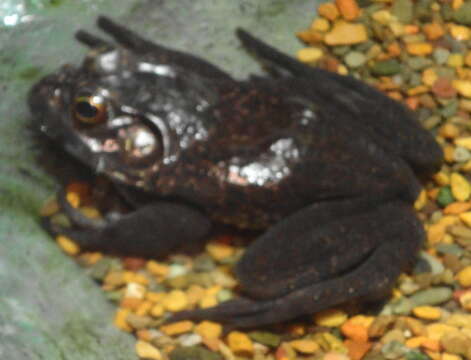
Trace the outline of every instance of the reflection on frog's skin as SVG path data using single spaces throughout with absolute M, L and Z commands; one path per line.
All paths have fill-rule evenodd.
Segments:
M 80 30 L 76 38 L 92 49 L 80 68 L 65 66 L 34 86 L 30 94 L 30 107 L 42 131 L 61 144 L 69 152 L 97 171 L 106 174 L 126 192 L 122 184 L 139 188 L 156 197 L 155 201 L 117 219 L 94 222 L 85 219 L 63 202 L 63 206 L 76 225 L 72 235 L 83 248 L 144 257 L 163 257 L 183 245 L 206 237 L 213 222 L 224 222 L 243 228 L 267 229 L 247 250 L 235 270 L 241 285 L 241 297 L 215 307 L 178 313 L 172 319 L 212 319 L 237 327 L 257 326 L 290 319 L 350 300 L 371 300 L 386 295 L 400 272 L 411 265 L 424 237 L 424 230 L 411 207 L 420 189 L 418 178 L 429 176 L 439 169 L 443 153 L 430 134 L 424 131 L 407 109 L 360 81 L 306 66 L 281 53 L 242 30 L 236 32 L 242 44 L 263 60 L 271 77 L 254 76 L 245 81 L 234 80 L 229 74 L 199 58 L 154 44 L 102 16 L 97 25 L 116 40 L 117 45 Z

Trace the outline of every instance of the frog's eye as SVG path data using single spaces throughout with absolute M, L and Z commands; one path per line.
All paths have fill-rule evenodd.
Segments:
M 75 99 L 73 106 L 73 112 L 75 119 L 84 124 L 88 124 L 89 125 L 101 123 L 106 120 L 106 104 L 104 98 L 100 96 L 95 96 L 80 96 Z

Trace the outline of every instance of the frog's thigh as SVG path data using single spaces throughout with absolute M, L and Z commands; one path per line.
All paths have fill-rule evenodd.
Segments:
M 361 201 L 345 200 L 347 201 L 324 202 L 304 209 L 276 225 L 259 238 L 249 248 L 237 266 L 236 271 L 244 291 L 249 297 L 259 299 L 270 299 L 277 298 L 300 288 L 323 282 L 354 270 L 363 262 L 375 262 L 374 249 L 383 244 L 393 244 L 391 258 L 400 253 L 400 258 L 395 262 L 384 263 L 387 271 L 395 272 L 405 260 L 413 258 L 417 245 L 423 239 L 423 229 L 409 205 L 396 202 L 370 207 Z M 355 279 L 359 287 L 363 286 L 360 279 Z M 410 245 L 402 244 L 402 240 Z
M 155 257 L 165 256 L 179 248 L 192 244 L 208 235 L 210 228 L 210 222 L 206 217 L 196 210 L 184 205 L 167 202 L 159 202 L 143 207 L 116 219 L 104 222 L 101 226 L 93 228 L 84 224 L 80 224 L 72 230 L 65 229 L 65 233 L 69 235 L 83 248 L 89 250 L 97 250 L 126 256 Z M 70 214 L 70 207 L 68 211 L 69 217 L 74 218 L 74 214 Z
M 311 314 L 353 299 L 359 299 L 368 300 L 372 297 L 376 299 L 378 294 L 385 294 L 393 285 L 400 272 L 412 263 L 423 239 L 424 233 L 422 226 L 413 212 L 407 204 L 397 202 L 384 205 L 369 214 L 372 218 L 369 227 L 360 226 L 356 231 L 362 231 L 369 236 L 378 238 L 378 244 L 363 261 L 342 272 L 323 280 L 304 285 L 287 293 L 285 289 L 277 288 L 281 295 L 270 299 L 260 299 L 240 298 L 229 301 L 213 308 L 193 310 L 177 313 L 172 317 L 171 322 L 185 319 L 200 320 L 205 319 L 223 322 L 230 327 L 238 328 L 259 326 L 289 320 L 302 315 Z M 266 278 L 258 287 L 269 287 L 272 281 L 282 284 L 277 277 L 276 271 L 272 270 L 271 278 Z M 350 249 L 344 249 L 348 252 L 357 252 L 353 244 Z M 286 246 L 279 251 L 280 257 L 287 250 Z M 253 282 L 259 281 L 259 277 L 254 277 Z M 251 288 L 256 288 L 256 284 L 250 284 Z M 295 243 L 288 239 L 287 243 Z

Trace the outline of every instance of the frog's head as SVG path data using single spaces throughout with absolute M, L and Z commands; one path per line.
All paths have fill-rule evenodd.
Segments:
M 147 66 L 142 61 L 138 62 L 132 52 L 119 48 L 91 52 L 80 67 L 64 66 L 55 73 L 42 78 L 31 90 L 29 96 L 29 105 L 35 120 L 35 124 L 41 131 L 58 143 L 68 152 L 98 172 L 104 173 L 118 181 L 145 188 L 160 168 L 171 156 L 173 139 L 165 117 L 149 108 L 150 98 L 157 96 L 155 88 L 160 78 L 170 77 L 164 72 L 172 70 L 164 67 L 157 69 L 138 69 Z M 139 70 L 153 70 L 151 74 Z

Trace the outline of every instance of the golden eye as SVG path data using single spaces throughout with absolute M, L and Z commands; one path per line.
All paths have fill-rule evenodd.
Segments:
M 81 96 L 76 98 L 74 102 L 73 111 L 75 118 L 79 121 L 85 124 L 96 124 L 104 122 L 106 119 L 106 104 L 104 99 L 100 96 L 95 96 Z

